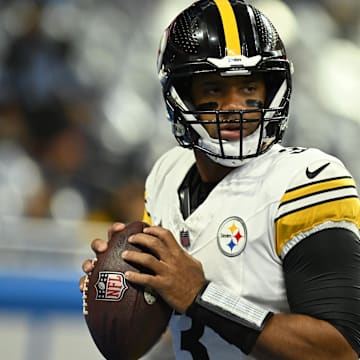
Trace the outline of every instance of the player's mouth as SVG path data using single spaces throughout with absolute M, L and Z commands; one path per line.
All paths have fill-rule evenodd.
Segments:
M 245 125 L 243 126 L 242 133 L 240 129 L 240 124 L 223 124 L 225 125 L 221 125 L 220 133 L 223 140 L 234 141 L 240 140 L 241 136 L 244 137 L 248 136 L 251 132 L 249 127 Z

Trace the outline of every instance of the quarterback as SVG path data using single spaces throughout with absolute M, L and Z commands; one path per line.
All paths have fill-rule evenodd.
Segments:
M 173 133 L 180 145 L 164 154 L 155 164 L 146 181 L 144 221 L 152 225 L 140 234 L 134 235 L 129 241 L 148 248 L 153 255 L 128 251 L 123 253 L 123 258 L 150 269 L 152 274 L 126 272 L 127 281 L 154 288 L 174 310 L 169 326 L 172 334 L 174 352 L 177 359 L 345 359 L 358 359 L 360 352 L 360 203 L 354 180 L 340 160 L 317 149 L 296 147 L 285 147 L 279 144 L 287 127 L 293 68 L 278 33 L 268 18 L 256 8 L 240 0 L 199 0 L 178 15 L 166 30 L 161 40 L 158 57 L 158 72 Z M 106 250 L 106 242 L 97 238 L 91 245 L 97 253 Z M 85 272 L 92 271 L 92 262 L 88 260 L 82 265 Z M 123 228 L 125 224 L 115 223 L 109 233 Z

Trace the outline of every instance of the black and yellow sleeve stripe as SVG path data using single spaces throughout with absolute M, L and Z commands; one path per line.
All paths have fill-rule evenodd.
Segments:
M 315 227 L 328 223 L 341 222 L 349 222 L 360 228 L 360 204 L 354 180 L 351 177 L 345 176 L 325 180 L 301 186 L 288 190 L 281 199 L 278 211 L 278 215 L 275 220 L 276 242 L 276 246 L 277 254 L 280 256 L 285 245 L 296 237 L 299 237 Z

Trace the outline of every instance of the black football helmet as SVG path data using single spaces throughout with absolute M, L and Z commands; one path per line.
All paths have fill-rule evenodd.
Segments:
M 198 149 L 206 153 L 211 159 L 225 166 L 237 166 L 265 152 L 275 143 L 280 142 L 287 124 L 291 91 L 291 64 L 287 57 L 283 43 L 273 25 L 267 17 L 257 9 L 241 0 L 201 0 L 194 3 L 179 14 L 165 31 L 161 40 L 158 55 L 158 71 L 169 119 L 172 123 L 173 132 L 179 144 L 184 147 Z M 213 114 L 213 122 L 220 123 L 230 111 L 215 109 L 195 109 L 190 97 L 191 80 L 195 74 L 216 73 L 222 76 L 245 76 L 261 72 L 266 84 L 266 101 L 252 110 L 236 110 L 238 120 L 230 120 L 238 123 L 241 130 L 244 113 L 257 112 L 260 119 L 258 129 L 252 134 L 238 141 L 228 141 L 221 138 L 220 130 L 216 139 L 210 137 L 199 119 L 201 114 Z

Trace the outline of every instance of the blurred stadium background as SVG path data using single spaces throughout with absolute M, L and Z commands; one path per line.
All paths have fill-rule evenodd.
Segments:
M 166 119 L 156 72 L 157 46 L 163 30 L 179 11 L 190 4 L 190 0 L 121 0 L 116 1 L 76 0 L 2 1 L 0 5 L 0 299 L 0 332 L 1 358 L 12 360 L 53 360 L 76 359 L 98 360 L 102 358 L 91 341 L 82 314 L 82 302 L 78 287 L 82 261 L 92 255 L 88 245 L 93 238 L 105 237 L 109 223 L 116 220 L 131 221 L 141 216 L 144 178 L 157 157 L 175 144 Z M 360 136 L 360 0 L 250 0 L 270 17 L 279 30 L 295 65 L 294 88 L 290 124 L 284 144 L 318 147 L 341 158 L 360 184 L 359 140 Z M 161 351 L 147 358 L 170 359 L 166 352 Z

